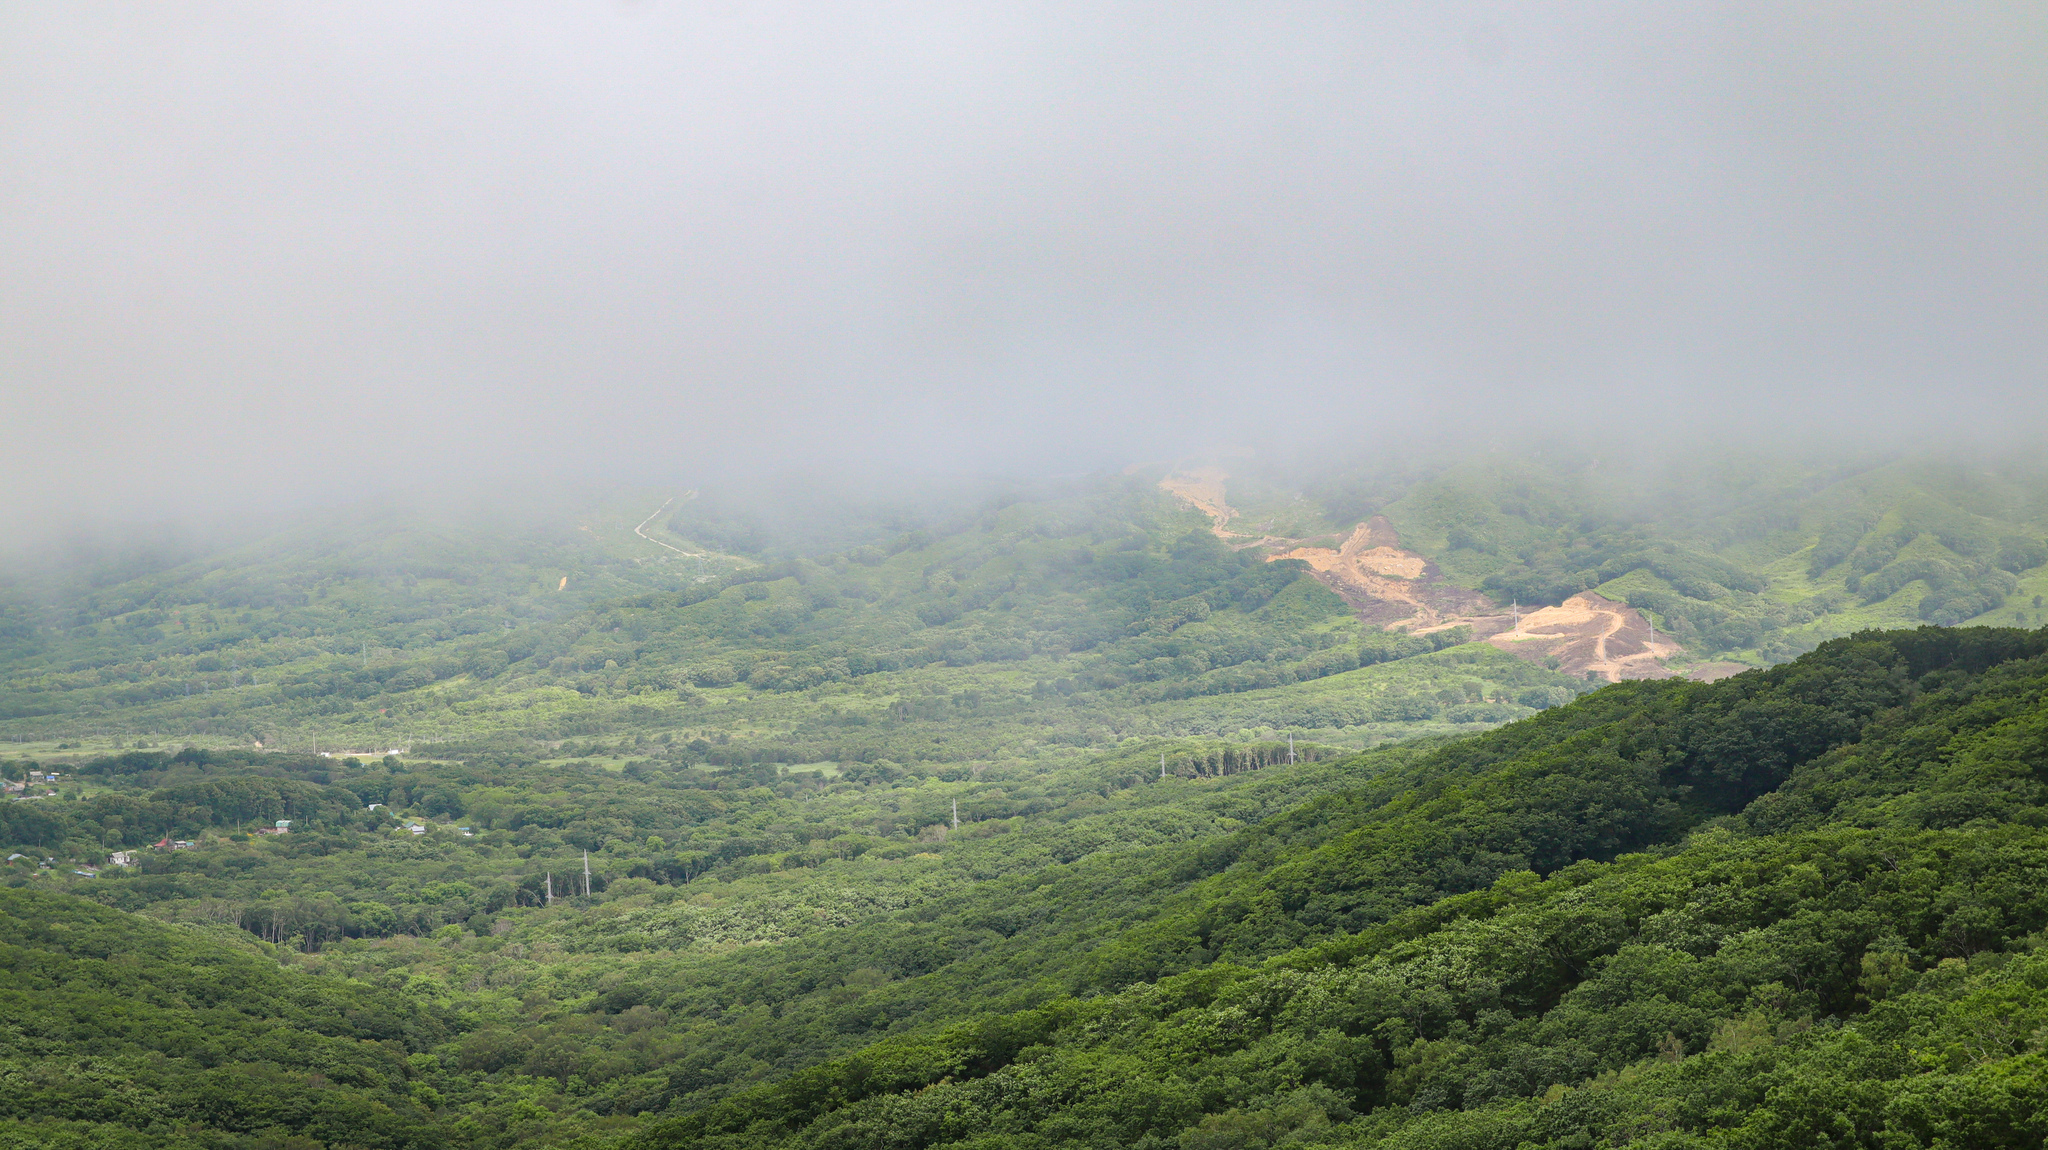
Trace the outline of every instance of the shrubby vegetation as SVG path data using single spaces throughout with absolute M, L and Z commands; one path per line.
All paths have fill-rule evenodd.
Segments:
M 879 1044 L 654 1128 L 638 1145 L 1031 1146 L 1547 1146 L 1622 1145 L 1655 1134 L 1661 1146 L 2037 1145 L 2048 1133 L 2036 1016 L 2048 1009 L 2048 969 L 2033 953 L 2048 923 L 2037 741 L 2048 726 L 2048 634 L 1922 632 L 1836 642 L 1795 665 L 1714 685 L 1644 684 L 1609 689 L 1565 710 L 1427 755 L 1404 769 L 1409 785 L 1336 794 L 1236 836 L 1192 888 L 1189 910 L 1071 965 L 1066 995 L 1020 1010 Z
M 1807 1146 L 1829 1137 L 1903 1146 L 2032 1144 L 2040 1111 L 2041 970 L 2048 789 L 2035 762 L 2048 721 L 2048 632 L 1931 629 L 1840 639 L 1791 664 L 1713 683 L 1621 683 L 1477 737 L 1351 753 L 1299 745 L 1141 741 L 1054 771 L 877 763 L 843 772 L 644 757 L 622 770 L 492 761 L 343 765 L 315 757 L 129 753 L 92 762 L 89 775 L 140 806 L 57 803 L 71 835 L 120 833 L 153 810 L 207 841 L 91 880 L 14 872 L 13 883 L 68 888 L 7 905 L 8 969 L 84 961 L 66 985 L 220 984 L 201 959 L 236 971 L 240 1015 L 183 1018 L 161 1064 L 118 1026 L 96 1047 L 50 1020 L 128 1009 L 112 998 L 65 1006 L 17 974 L 21 1008 L 42 1045 L 12 1073 L 52 1084 L 22 1111 L 14 1135 L 111 1139 L 109 1120 L 141 1129 L 142 1144 L 296 1136 L 357 1145 L 505 1145 L 624 1139 L 635 1146 L 1616 1146 L 1655 1132 L 1668 1145 Z M 103 1057 L 146 1081 L 158 1119 L 106 1118 L 76 1060 Z M 212 1070 L 236 1018 L 294 1019 L 310 1045 Z M 236 843 L 212 809 L 253 809 L 289 796 L 307 812 L 292 834 Z M 320 1088 L 207 1110 L 218 1073 Z M 69 932 L 127 932 L 137 941 L 73 948 Z M 317 1036 L 350 1040 L 370 1061 L 357 1070 Z M 362 799 L 401 806 L 404 820 L 359 809 Z M 168 956 L 97 974 L 124 954 Z
M 1454 580 L 1524 604 L 1546 604 L 1588 589 L 1645 609 L 1696 654 L 1762 664 L 1786 660 L 1827 640 L 1866 628 L 1973 622 L 2040 626 L 2048 619 L 2034 598 L 2048 591 L 2043 513 L 2048 507 L 2048 480 L 2032 462 L 1976 467 L 1931 458 L 1818 464 L 1780 458 L 1676 464 L 1658 472 L 1603 468 L 1597 461 L 1572 458 L 1547 465 L 1524 459 L 1494 459 L 1405 472 L 1385 467 L 1307 482 L 1323 503 L 1354 515 L 1385 513 L 1409 543 L 1436 559 Z
M 993 490 L 977 501 L 864 505 L 812 496 L 778 518 L 713 491 L 682 503 L 666 523 L 678 555 L 631 533 L 654 494 L 547 506 L 530 517 L 380 512 L 283 533 L 239 552 L 108 565 L 63 579 L 0 582 L 0 737 L 368 750 L 492 740 L 543 752 L 560 741 L 647 733 L 707 741 L 758 761 L 1055 759 L 1131 736 L 1233 736 L 1157 703 L 1293 687 L 1351 667 L 1396 662 L 1418 650 L 1407 636 L 1366 631 L 1298 565 L 1227 548 L 1142 474 Z M 1244 527 L 1334 542 L 1363 517 L 1382 512 L 1455 582 L 1533 607 L 1589 589 L 1647 610 L 1696 657 L 1768 665 L 1860 628 L 1939 623 L 2048 624 L 2047 483 L 2035 468 L 1966 468 L 1928 459 L 1829 466 L 1774 461 L 1649 475 L 1601 469 L 1591 461 L 1500 458 L 1289 477 L 1244 464 L 1228 487 Z M 1313 737 L 1354 747 L 1518 716 L 1408 709 L 1402 718 L 1343 716 Z M 939 741 L 910 748 L 875 723 L 910 717 Z
M 699 747 L 697 762 L 1054 761 L 1131 736 L 1238 736 L 1160 702 L 1279 689 L 1440 649 L 1464 636 L 1411 637 L 1368 631 L 1298 563 L 1228 548 L 1140 478 L 990 502 L 835 554 L 777 552 L 700 561 L 665 553 L 631 534 L 530 531 L 493 540 L 453 527 L 367 536 L 343 554 L 299 555 L 291 539 L 232 563 L 204 560 L 104 587 L 72 587 L 66 607 L 17 608 L 27 648 L 8 663 L 0 730 L 60 738 L 109 723 L 147 740 L 375 751 L 408 746 L 471 756 L 484 747 L 551 759 L 565 740 L 657 736 Z M 1458 714 L 1411 701 L 1407 706 L 1319 715 L 1312 737 L 1357 746 L 1512 716 Z M 468 577 L 446 579 L 437 550 L 467 551 Z M 1515 672 L 1512 691 L 1569 685 L 1563 677 Z
M 1696 477 L 1642 505 L 1585 470 L 1478 462 L 1290 483 L 1270 474 L 1231 481 L 1246 524 L 1330 540 L 1377 512 L 1456 580 L 1534 605 L 1588 589 L 1638 604 L 1700 655 L 1796 661 L 1718 682 L 1585 683 L 1450 631 L 1419 637 L 1367 628 L 1299 565 L 1228 547 L 1139 475 L 908 510 L 830 506 L 793 527 L 707 494 L 667 523 L 678 556 L 631 534 L 647 507 L 585 508 L 551 526 L 380 517 L 217 556 L 89 571 L 68 585 L 0 587 L 0 729 L 18 739 L 0 774 L 40 780 L 0 810 L 0 990 L 7 995 L 0 1146 L 664 1146 L 1003 1147 L 2040 1145 L 2041 937 L 2048 631 L 1931 628 L 1835 637 L 1864 622 L 2039 621 L 2041 486 L 2027 476 L 1910 465 Z

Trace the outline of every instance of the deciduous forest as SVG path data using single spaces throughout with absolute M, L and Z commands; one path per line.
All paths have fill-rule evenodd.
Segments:
M 2044 1135 L 2041 875 L 2048 640 L 2032 626 L 2044 487 L 2026 476 L 1910 461 L 1695 493 L 1699 506 L 1650 517 L 1583 477 L 1523 464 L 1339 476 L 1285 490 L 1277 473 L 1230 480 L 1223 527 L 1147 475 L 1111 477 L 927 512 L 823 505 L 768 527 L 739 500 L 692 499 L 665 525 L 663 555 L 600 499 L 562 522 L 465 536 L 446 519 L 376 517 L 203 556 L 163 554 L 12 578 L 0 967 L 7 1002 L 0 1145 L 98 1147 L 1006 1147 L 2035 1145 Z M 1377 517 L 1439 571 L 1410 581 L 1534 611 L 1589 593 L 1638 615 L 1682 653 L 1618 683 L 1462 623 L 1385 622 L 1299 548 Z

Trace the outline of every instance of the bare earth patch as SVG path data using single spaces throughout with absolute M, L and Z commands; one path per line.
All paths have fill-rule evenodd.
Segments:
M 1212 531 L 1220 537 L 1228 537 L 1227 524 L 1236 512 L 1225 502 L 1225 483 L 1229 475 L 1220 468 L 1208 467 L 1185 472 L 1176 472 L 1159 481 L 1158 487 L 1186 502 L 1213 520 Z
M 1533 662 L 1550 662 L 1567 674 L 1595 676 L 1609 681 L 1674 677 L 1664 661 L 1683 654 L 1683 648 L 1632 607 L 1586 591 L 1559 604 L 1522 613 L 1504 612 L 1484 594 L 1448 582 L 1429 558 L 1403 548 L 1392 522 L 1378 515 L 1360 524 L 1336 547 L 1310 545 L 1302 541 L 1237 535 L 1226 528 L 1237 512 L 1225 502 L 1226 471 L 1209 467 L 1170 474 L 1158 486 L 1212 518 L 1214 534 L 1241 547 L 1265 544 L 1275 549 L 1268 559 L 1300 559 L 1318 579 L 1347 602 L 1365 623 L 1421 634 L 1457 626 L 1470 626 L 1476 637 Z M 1732 664 L 1704 664 L 1692 670 L 1691 677 L 1721 677 L 1747 668 Z
M 1492 604 L 1482 595 L 1445 581 L 1436 565 L 1421 555 L 1400 548 L 1398 536 L 1388 519 L 1376 516 L 1357 527 L 1339 548 L 1297 547 L 1269 557 L 1306 561 L 1315 575 L 1355 609 L 1363 621 L 1420 632 L 1455 625 L 1472 614 L 1492 611 Z
M 1537 661 L 1557 658 L 1560 670 L 1575 674 L 1594 674 L 1609 681 L 1674 677 L 1663 661 L 1683 654 L 1683 648 L 1667 636 L 1658 634 L 1645 617 L 1633 607 L 1585 591 L 1554 607 L 1546 607 L 1521 615 L 1520 626 L 1487 635 L 1486 641 L 1510 652 Z

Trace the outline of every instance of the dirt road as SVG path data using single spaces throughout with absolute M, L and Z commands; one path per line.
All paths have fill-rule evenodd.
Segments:
M 1657 631 L 1645 616 L 1632 607 L 1589 592 L 1521 614 L 1503 610 L 1483 594 L 1448 582 L 1431 559 L 1404 548 L 1392 522 L 1380 515 L 1358 524 L 1337 548 L 1305 545 L 1304 541 L 1242 535 L 1227 530 L 1239 513 L 1224 500 L 1228 473 L 1217 466 L 1171 473 L 1158 486 L 1212 518 L 1212 532 L 1239 548 L 1265 545 L 1269 559 L 1299 559 L 1306 563 L 1317 578 L 1347 602 L 1364 622 L 1419 635 L 1461 625 L 1471 627 L 1476 637 L 1528 660 L 1551 663 L 1565 673 L 1596 676 L 1608 680 L 1672 677 L 1664 661 L 1683 654 L 1683 647 Z
M 649 542 L 684 556 L 694 558 L 704 558 L 700 553 L 689 552 L 649 536 L 643 529 L 656 518 L 672 503 L 676 501 L 676 497 L 671 496 L 633 529 L 634 534 Z M 697 492 L 693 489 L 684 493 L 682 500 L 686 502 L 696 496 Z

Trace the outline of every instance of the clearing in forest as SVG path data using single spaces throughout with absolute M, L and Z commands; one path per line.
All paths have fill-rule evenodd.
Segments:
M 1422 555 L 1402 548 L 1396 530 L 1384 516 L 1375 516 L 1357 526 L 1338 548 L 1297 546 L 1269 557 L 1304 560 L 1319 579 L 1352 605 L 1364 622 L 1421 632 L 1459 624 L 1476 615 L 1493 613 L 1493 606 L 1484 595 L 1445 581 L 1437 565 Z
M 1639 610 L 1591 592 L 1582 592 L 1555 606 L 1543 607 L 1521 615 L 1518 624 L 1486 636 L 1486 641 L 1511 652 L 1536 660 L 1558 659 L 1559 669 L 1576 674 L 1594 674 L 1609 681 L 1674 677 L 1664 661 L 1683 654 L 1683 648 L 1668 636 L 1660 635 Z
M 1476 637 L 1528 660 L 1553 664 L 1560 671 L 1612 680 L 1673 677 L 1665 662 L 1684 650 L 1633 607 L 1586 591 L 1560 604 L 1519 613 L 1501 608 L 1482 593 L 1448 582 L 1433 560 L 1402 547 L 1396 528 L 1379 514 L 1357 525 L 1337 547 L 1307 545 L 1306 541 L 1234 534 L 1226 528 L 1237 513 L 1225 500 L 1226 471 L 1213 466 L 1169 474 L 1158 486 L 1212 518 L 1214 534 L 1238 547 L 1266 545 L 1269 559 L 1302 559 L 1318 579 L 1347 602 L 1365 623 L 1419 634 L 1468 625 Z
M 1233 538 L 1227 530 L 1228 521 L 1236 515 L 1225 500 L 1225 482 L 1229 476 L 1220 468 L 1211 467 L 1173 473 L 1159 481 L 1159 487 L 1186 502 L 1213 520 L 1211 531 L 1221 538 Z

